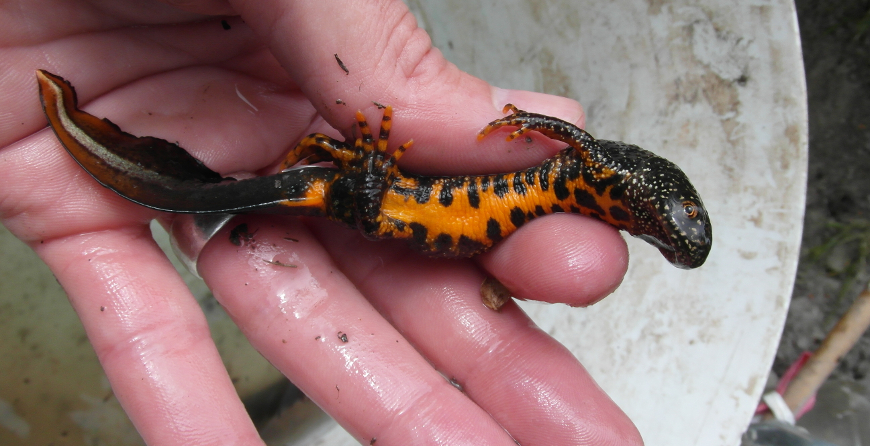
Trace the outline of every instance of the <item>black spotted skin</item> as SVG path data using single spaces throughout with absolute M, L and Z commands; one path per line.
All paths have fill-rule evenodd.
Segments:
M 474 176 L 420 176 L 402 172 L 395 164 L 396 157 L 386 155 L 386 142 L 391 124 L 391 108 L 386 109 L 376 147 L 363 115 L 357 116 L 362 135 L 354 149 L 321 135 L 312 135 L 296 149 L 286 164 L 290 165 L 312 153 L 328 152 L 334 154 L 316 159 L 331 159 L 351 182 L 357 184 L 357 201 L 352 209 L 331 209 L 334 214 L 355 217 L 353 222 L 343 218 L 332 218 L 359 228 L 370 239 L 400 238 L 408 240 L 413 248 L 434 256 L 465 257 L 485 251 L 530 220 L 550 213 L 569 212 L 589 215 L 642 238 L 657 247 L 670 262 L 681 268 L 695 268 L 704 263 L 712 244 L 712 228 L 700 198 L 684 173 L 673 163 L 636 146 L 614 141 L 598 140 L 572 124 L 554 118 L 522 111 L 507 105 L 512 114 L 489 124 L 480 134 L 481 138 L 498 128 L 506 126 L 520 127 L 507 138 L 511 140 L 529 131 L 535 131 L 568 144 L 567 148 L 535 167 L 512 173 Z M 396 152 L 399 157 L 407 148 L 407 143 Z
M 673 264 L 684 269 L 702 266 L 712 246 L 712 232 L 709 217 L 695 189 L 677 165 L 636 146 L 614 141 L 598 140 L 573 124 L 551 117 L 522 111 L 509 104 L 504 109 L 511 114 L 488 124 L 480 133 L 479 139 L 500 127 L 516 127 L 508 141 L 533 130 L 569 146 L 537 166 L 516 172 L 474 176 L 421 176 L 402 172 L 395 163 L 412 143 L 403 144 L 391 155 L 386 152 L 392 121 L 392 109 L 386 106 L 376 138 L 360 111 L 356 117 L 361 136 L 351 144 L 318 133 L 307 136 L 288 155 L 283 166 L 290 169 L 275 175 L 237 181 L 220 177 L 177 145 L 152 137 L 137 137 L 126 133 L 106 119 L 101 120 L 78 109 L 73 87 L 60 77 L 41 70 L 37 72 L 43 106 L 50 125 L 74 159 L 100 183 L 132 201 L 159 210 L 184 213 L 261 212 L 325 217 L 360 230 L 368 239 L 406 239 L 413 248 L 434 256 L 463 257 L 486 251 L 532 219 L 556 212 L 578 213 L 597 218 L 652 243 Z M 334 167 L 304 165 L 331 161 Z

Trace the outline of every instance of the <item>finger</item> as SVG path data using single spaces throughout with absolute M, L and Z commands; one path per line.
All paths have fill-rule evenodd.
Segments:
M 235 11 L 229 3 L 225 0 L 159 0 L 163 2 L 183 10 L 200 14 L 219 15 L 236 15 Z
M 42 44 L 66 36 L 73 36 L 98 31 L 122 28 L 126 26 L 147 24 L 151 25 L 203 20 L 203 16 L 185 12 L 180 9 L 149 0 L 128 2 L 114 2 L 110 0 L 99 0 L 87 2 L 56 0 L 45 0 L 36 7 L 25 0 L 7 2 L 0 20 L 3 31 L 1 38 L 4 42 L 4 49 L 32 44 Z
M 81 320 L 118 399 L 147 444 L 174 445 L 207 444 L 263 444 L 238 397 L 209 334 L 208 327 L 199 307 L 171 265 L 153 241 L 147 225 L 57 238 L 36 246 L 36 251 L 55 273 Z
M 207 245 L 200 256 L 199 270 L 217 298 L 256 348 L 319 405 L 327 411 L 361 442 L 367 444 L 375 439 L 378 444 L 414 444 L 423 439 L 439 439 L 445 444 L 514 444 L 491 417 L 457 391 L 388 323 L 377 313 L 346 278 L 298 220 L 275 218 L 240 217 L 229 226 L 246 223 L 245 231 L 236 228 L 238 247 L 230 242 L 227 229 L 220 233 Z
M 78 234 L 144 225 L 157 213 L 126 201 L 102 187 L 80 168 L 62 148 L 50 130 L 46 129 L 0 150 L 0 195 L 0 218 L 8 229 L 32 248 L 37 247 L 58 238 Z
M 86 32 L 70 36 L 36 36 L 18 46 L 0 48 L 0 56 L 6 63 L 5 75 L 0 81 L 0 107 L 14 116 L 15 125 L 0 133 L 0 145 L 6 145 L 44 126 L 45 121 L 37 99 L 34 74 L 36 68 L 46 69 L 69 79 L 78 88 L 80 105 L 87 104 L 92 99 L 137 79 L 185 67 L 231 62 L 235 59 L 258 51 L 263 47 L 252 32 L 237 19 L 231 19 L 234 27 L 229 31 L 222 29 L 218 20 L 161 27 L 130 26 Z M 31 18 L 31 22 L 40 24 L 30 28 L 51 29 L 50 25 L 40 18 Z M 106 55 L 124 55 L 124 57 L 106 57 Z M 129 109 L 131 104 L 123 104 Z
M 154 213 L 114 197 L 116 204 L 99 195 L 106 192 L 72 162 L 47 130 L 3 150 L 0 160 L 2 201 L 2 216 L 6 225 L 33 248 L 50 267 L 66 291 L 84 326 L 117 396 L 144 439 L 151 444 L 208 444 L 216 438 L 243 443 L 259 442 L 255 431 L 236 394 L 213 344 L 200 309 L 168 261 L 152 240 L 146 223 Z
M 469 397 L 489 413 L 523 445 L 548 444 L 582 445 L 617 444 L 642 444 L 638 434 L 630 421 L 604 393 L 569 351 L 536 327 L 515 304 L 510 303 L 499 313 L 483 307 L 478 290 L 484 277 L 469 261 L 430 259 L 414 254 L 394 243 L 371 243 L 346 232 L 337 233 L 315 225 L 313 230 L 341 268 L 383 315 L 443 374 L 460 384 Z
M 536 164 L 562 147 L 536 137 L 535 142 L 519 150 L 496 137 L 477 143 L 475 134 L 488 122 L 502 116 L 502 107 L 507 102 L 542 113 L 554 115 L 575 122 L 582 119 L 582 110 L 575 101 L 533 93 L 494 89 L 485 82 L 464 73 L 444 59 L 401 1 L 342 2 L 338 0 L 291 2 L 269 1 L 258 2 L 234 2 L 235 6 L 252 28 L 265 40 L 294 80 L 328 122 L 350 136 L 349 125 L 357 108 L 369 115 L 377 115 L 373 101 L 394 106 L 394 147 L 410 139 L 415 139 L 415 146 L 402 159 L 402 166 L 417 172 L 432 174 L 486 173 L 514 170 Z
M 628 264 L 627 246 L 618 231 L 606 223 L 590 218 L 576 215 L 554 214 L 530 222 L 499 244 L 490 252 L 477 257 L 478 262 L 491 274 L 507 287 L 515 298 L 555 303 L 565 303 L 572 306 L 586 306 L 596 303 L 614 291 L 619 285 L 627 270 Z

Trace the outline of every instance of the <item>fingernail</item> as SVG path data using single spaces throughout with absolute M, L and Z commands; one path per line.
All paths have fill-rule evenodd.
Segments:
M 506 89 L 492 87 L 493 107 L 501 113 L 505 104 L 510 103 L 522 110 L 554 117 L 573 123 L 582 128 L 585 124 L 585 114 L 583 108 L 577 101 L 563 97 L 541 93 L 520 90 Z

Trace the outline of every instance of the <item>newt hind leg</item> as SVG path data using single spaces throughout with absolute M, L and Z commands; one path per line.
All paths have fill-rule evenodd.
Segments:
M 307 136 L 300 141 L 295 148 L 288 153 L 282 163 L 279 170 L 284 171 L 298 164 L 308 165 L 320 162 L 332 162 L 341 163 L 349 160 L 354 157 L 354 150 L 347 144 L 320 133 L 315 133 Z
M 310 134 L 301 140 L 294 149 L 287 154 L 279 170 L 284 171 L 298 164 L 314 164 L 320 162 L 333 162 L 340 168 L 344 168 L 351 163 L 362 158 L 364 154 L 374 150 L 372 132 L 362 112 L 357 110 L 356 120 L 361 133 L 361 138 L 357 138 L 353 147 L 345 142 L 337 140 L 321 133 Z M 389 134 L 390 127 L 389 122 L 391 117 L 385 111 L 381 132 L 384 148 Z
M 298 164 L 308 165 L 323 162 L 333 162 L 342 169 L 354 161 L 362 159 L 366 153 L 375 152 L 386 153 L 391 128 L 392 114 L 392 107 L 387 107 L 382 118 L 377 143 L 375 143 L 373 134 L 363 114 L 359 110 L 356 115 L 356 120 L 362 136 L 355 141 L 353 148 L 346 142 L 337 140 L 321 133 L 310 134 L 301 140 L 294 149 L 287 154 L 280 167 L 280 171 L 285 171 Z M 398 159 L 411 145 L 413 141 L 409 141 L 397 149 L 393 156 L 389 158 L 387 167 L 392 167 Z
M 356 183 L 354 198 L 354 205 L 357 225 L 368 238 L 379 238 L 380 228 L 383 223 L 381 213 L 381 207 L 384 195 L 396 179 L 402 176 L 396 162 L 412 144 L 412 140 L 402 145 L 390 156 L 387 151 L 392 121 L 392 106 L 387 106 L 384 110 L 377 141 L 375 141 L 372 131 L 363 114 L 358 111 L 356 117 L 361 134 L 355 143 L 355 148 L 361 160 L 357 173 L 360 177 Z
M 491 122 L 478 133 L 478 140 L 482 139 L 487 135 L 499 128 L 509 126 L 518 128 L 505 137 L 508 142 L 530 131 L 536 131 L 548 137 L 565 143 L 581 153 L 588 153 L 590 145 L 596 141 L 585 131 L 573 124 L 559 119 L 539 114 L 527 112 L 519 109 L 512 104 L 506 104 L 503 109 L 504 113 L 512 112 L 509 115 Z
M 410 140 L 398 147 L 392 155 L 387 154 L 390 132 L 392 124 L 392 106 L 387 106 L 384 110 L 378 135 L 377 143 L 375 142 L 371 129 L 362 113 L 358 111 L 356 115 L 357 122 L 362 136 L 356 140 L 355 145 L 357 156 L 363 160 L 364 169 L 368 175 L 382 175 L 390 182 L 401 174 L 396 163 L 412 144 L 414 140 Z

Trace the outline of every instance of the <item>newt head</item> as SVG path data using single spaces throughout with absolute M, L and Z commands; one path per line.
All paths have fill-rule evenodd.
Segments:
M 712 228 L 708 213 L 699 195 L 683 171 L 673 163 L 650 152 L 640 149 L 629 163 L 631 172 L 626 179 L 625 199 L 631 211 L 632 220 L 628 228 L 630 234 L 644 240 L 659 249 L 665 258 L 677 267 L 684 269 L 696 268 L 703 265 L 712 247 Z M 607 141 L 598 141 L 603 144 L 624 144 Z

